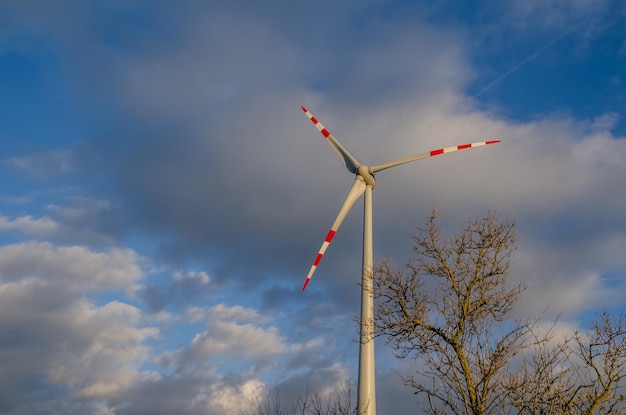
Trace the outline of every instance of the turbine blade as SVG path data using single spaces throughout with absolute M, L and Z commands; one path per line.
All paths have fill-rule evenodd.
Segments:
M 325 252 L 347 214 L 356 201 L 365 191 L 366 185 L 362 178 L 357 177 L 354 182 L 345 200 L 322 245 L 313 263 L 302 287 L 300 291 L 304 291 L 317 267 Z
M 352 173 L 356 174 L 358 168 L 360 164 L 339 142 L 307 109 L 302 105 L 301 108 L 307 116 L 313 123 L 320 132 L 327 140 L 332 147 L 343 161 L 347 169 Z
M 495 144 L 500 142 L 500 140 L 493 140 L 489 141 L 478 142 L 443 148 L 402 158 L 374 166 L 370 167 L 370 172 L 373 174 L 386 169 L 421 159 L 465 149 L 473 148 L 491 144 Z

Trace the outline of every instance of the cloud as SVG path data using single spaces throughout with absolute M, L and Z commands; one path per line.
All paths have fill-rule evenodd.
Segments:
M 85 243 L 94 246 L 111 246 L 124 235 L 124 217 L 119 206 L 103 200 L 96 200 L 81 196 L 67 196 L 62 199 L 62 204 L 48 204 L 45 209 L 46 214 L 39 217 L 29 215 L 17 216 L 12 218 L 0 214 L 0 231 L 16 231 L 27 237 L 36 239 L 69 244 Z
M 59 224 L 47 217 L 35 218 L 29 215 L 28 215 L 10 219 L 5 216 L 0 216 L 0 231 L 18 230 L 29 236 L 47 236 L 58 231 L 59 227 Z
M 323 402 L 334 402 L 338 398 L 344 401 L 349 393 L 352 398 L 352 407 L 354 407 L 354 402 L 357 392 L 356 387 L 352 384 L 349 372 L 345 365 L 339 363 L 331 366 L 314 368 L 309 371 L 302 373 L 297 373 L 285 379 L 280 383 L 273 385 L 265 389 L 266 395 L 260 397 L 272 401 L 275 397 L 272 393 L 277 394 L 280 399 L 281 407 L 291 407 L 296 404 L 298 398 L 303 398 L 308 393 L 317 393 Z
M 58 222 L 62 223 L 68 234 L 74 237 L 78 240 L 89 241 L 105 240 L 112 241 L 119 238 L 123 235 L 124 219 L 121 206 L 106 200 L 96 199 L 84 196 L 68 196 L 63 201 L 63 205 L 50 204 L 45 208 Z
M 226 359 L 235 367 L 246 361 L 253 365 L 266 365 L 270 359 L 286 351 L 276 328 L 262 328 L 253 323 L 265 320 L 256 311 L 237 306 L 230 308 L 220 304 L 205 312 L 206 326 L 183 351 L 171 353 L 182 373 L 169 375 L 142 369 L 152 358 L 152 351 L 148 344 L 160 336 L 160 331 L 139 308 L 118 300 L 97 305 L 85 295 L 92 290 L 119 289 L 141 277 L 138 257 L 130 251 L 112 249 L 104 253 L 93 252 L 83 247 L 57 247 L 47 243 L 23 243 L 0 248 L 0 336 L 0 390 L 3 412 L 11 414 L 48 412 L 61 410 L 66 413 L 146 413 L 166 413 L 176 402 L 184 413 L 205 413 L 228 414 L 239 409 L 243 403 L 260 393 L 263 383 L 251 375 L 219 374 L 208 364 Z M 176 273 L 175 280 L 195 279 L 207 284 L 210 278 L 202 273 Z M 141 395 L 159 393 L 159 398 L 143 401 Z M 31 395 L 36 394 L 40 397 L 33 401 Z M 166 385 L 167 392 L 160 391 Z
M 194 335 L 192 340 L 179 349 L 165 352 L 154 359 L 167 370 L 161 376 L 136 383 L 131 389 L 117 397 L 116 401 L 111 403 L 120 414 L 153 413 L 169 413 L 173 410 L 190 414 L 212 413 L 219 414 L 235 413 L 264 398 L 269 384 L 261 379 L 272 371 L 281 370 L 279 362 L 305 350 L 315 354 L 322 353 L 328 346 L 318 339 L 305 345 L 285 343 L 285 337 L 280 334 L 278 328 L 264 323 L 268 318 L 256 310 L 240 306 L 230 307 L 220 303 L 208 309 L 193 309 L 190 313 L 205 323 L 204 327 Z M 337 391 L 335 387 L 349 378 L 346 369 L 343 365 L 334 364 L 311 369 L 305 364 L 294 367 L 299 373 L 277 386 L 286 405 L 307 391 L 308 386 L 326 396 Z
M 31 154 L 24 156 L 16 156 L 3 160 L 4 164 L 22 173 L 37 179 L 49 179 L 70 173 L 72 168 L 71 153 L 59 150 L 54 150 L 50 151 L 44 151 Z
M 140 309 L 115 300 L 98 306 L 71 287 L 76 282 L 71 280 L 77 256 L 66 255 L 60 250 L 55 251 L 56 264 L 40 258 L 39 265 L 50 265 L 49 273 L 39 273 L 36 277 L 23 267 L 15 266 L 21 260 L 9 261 L 10 256 L 20 257 L 20 249 L 37 250 L 37 245 L 21 245 L 12 250 L 3 247 L 0 253 L 2 265 L 0 288 L 0 366 L 1 400 L 4 413 L 43 413 L 59 409 L 59 403 L 64 401 L 67 413 L 82 413 L 85 398 L 100 400 L 114 396 L 149 375 L 139 371 L 139 366 L 150 356 L 145 341 L 158 335 L 158 328 L 145 326 Z M 30 255 L 28 260 L 37 262 L 37 255 Z M 40 397 L 34 401 L 28 397 L 34 394 Z M 98 258 L 92 256 L 91 260 L 98 262 Z M 114 278 L 114 288 L 119 278 Z M 115 270 L 106 275 L 114 276 Z M 62 275 L 64 271 L 71 275 Z
M 511 15 L 517 19 L 519 23 L 527 23 L 531 22 L 538 23 L 545 27 L 550 27 L 565 28 L 574 26 L 582 19 L 587 19 L 600 16 L 610 11 L 615 4 L 612 0 L 607 0 L 600 1 L 586 0 L 566 1 L 568 0 L 538 1 L 534 0 L 522 3 L 512 1 L 507 3 L 507 8 L 509 8 Z
M 146 302 L 149 312 L 155 313 L 163 310 L 169 306 L 177 307 L 184 306 L 190 309 L 190 305 L 201 301 L 207 298 L 217 288 L 211 283 L 211 279 L 205 272 L 191 271 L 184 273 L 176 270 L 171 281 L 165 286 L 161 286 L 149 284 L 143 286 L 138 295 Z M 189 314 L 194 321 L 200 319 L 201 309 L 195 309 L 196 311 Z
M 246 309 L 240 306 L 226 307 L 221 303 L 208 310 L 206 317 L 206 330 L 196 334 L 189 347 L 181 354 L 181 362 L 178 370 L 190 371 L 196 371 L 206 367 L 210 363 L 220 362 L 219 366 L 239 364 L 245 365 L 249 362 L 256 372 L 271 364 L 273 358 L 277 358 L 287 350 L 283 339 L 279 334 L 276 327 L 264 328 L 252 323 L 258 323 L 260 317 L 255 310 Z
M 118 290 L 133 291 L 136 283 L 143 275 L 138 262 L 140 258 L 135 252 L 129 249 L 111 248 L 104 252 L 95 252 L 81 246 L 57 246 L 44 242 L 24 242 L 19 244 L 7 245 L 0 247 L 0 280 L 7 283 L 25 280 L 31 278 L 52 285 L 60 285 L 74 287 L 87 291 L 98 290 Z
M 208 413 L 219 415 L 226 415 L 236 413 L 245 408 L 248 403 L 261 393 L 264 385 L 258 380 L 245 378 L 235 375 L 228 377 L 222 377 L 211 372 L 182 377 L 165 377 L 136 384 L 120 397 L 120 403 L 110 405 L 115 414 L 124 415 L 147 414 L 160 414 L 183 413 L 191 415 L 200 415 Z

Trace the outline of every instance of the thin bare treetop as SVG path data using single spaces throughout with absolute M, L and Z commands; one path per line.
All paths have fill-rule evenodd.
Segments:
M 489 318 L 498 321 L 504 321 L 525 287 L 520 285 L 509 287 L 506 283 L 516 238 L 513 221 L 506 219 L 500 219 L 492 212 L 487 213 L 482 219 L 469 221 L 460 233 L 447 238 L 443 234 L 438 220 L 441 212 L 433 211 L 426 224 L 414 237 L 413 248 L 417 258 L 407 264 L 405 269 L 392 269 L 385 260 L 376 271 L 376 278 L 381 281 L 375 284 L 378 309 L 377 328 L 384 334 L 394 338 L 406 331 L 413 334 L 415 326 L 426 329 L 454 344 L 466 339 L 468 331 L 475 330 L 482 319 Z M 436 289 L 426 290 L 424 285 L 436 284 Z M 399 352 L 409 352 L 400 347 Z
M 534 321 L 503 324 L 524 289 L 521 285 L 508 286 L 507 279 L 516 238 L 512 220 L 498 218 L 492 211 L 477 220 L 469 220 L 460 233 L 445 238 L 438 221 L 440 212 L 433 211 L 415 237 L 413 247 L 417 257 L 403 268 L 393 268 L 385 261 L 375 269 L 374 288 L 377 309 L 375 329 L 378 336 L 383 336 L 395 349 L 397 356 L 415 356 L 424 366 L 423 374 L 403 379 L 418 394 L 424 394 L 427 398 L 430 413 L 478 414 L 502 413 L 499 379 L 504 375 L 506 366 L 529 340 Z
M 549 414 L 568 415 L 623 415 L 626 411 L 626 397 L 624 393 L 626 386 L 626 318 L 624 314 L 614 315 L 604 312 L 597 315 L 589 330 L 584 332 L 578 331 L 572 334 L 538 343 L 530 356 L 524 359 L 521 369 L 508 375 L 504 383 L 508 400 L 517 413 L 521 415 Z

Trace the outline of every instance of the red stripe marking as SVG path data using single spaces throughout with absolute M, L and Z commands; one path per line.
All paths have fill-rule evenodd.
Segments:
M 320 254 L 318 253 L 314 261 L 313 265 L 316 266 L 318 265 L 323 256 L 323 254 Z
M 305 107 L 301 105 L 301 108 L 305 113 L 309 111 L 305 108 Z
M 326 242 L 330 243 L 334 236 L 336 232 L 336 231 L 331 229 L 328 233 L 326 237 L 325 242 Z
M 473 147 L 472 146 L 472 144 L 463 144 L 465 145 L 461 145 L 457 146 L 458 151 L 459 150 L 469 148 Z
M 324 127 L 321 131 L 322 135 L 326 138 L 330 135 L 329 131 L 325 128 Z
M 501 142 L 501 140 L 492 140 L 490 141 L 486 141 L 486 144 L 492 144 Z
M 433 156 L 443 154 L 443 147 L 442 149 L 434 150 L 430 152 L 430 156 Z
M 311 279 L 306 279 L 301 289 L 302 293 L 304 291 L 308 284 L 310 280 Z
M 318 120 L 313 116 L 311 116 L 311 120 L 314 124 L 318 124 Z

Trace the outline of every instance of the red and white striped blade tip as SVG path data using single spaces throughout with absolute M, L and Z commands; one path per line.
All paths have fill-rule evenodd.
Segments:
M 300 291 L 304 291 L 316 269 L 319 264 L 336 233 L 336 230 L 341 223 L 340 221 L 339 224 L 335 224 L 335 229 L 330 229 L 325 238 L 322 244 L 310 269 L 306 279 Z
M 486 145 L 498 143 L 501 141 L 499 140 L 490 140 L 490 141 L 470 143 L 450 147 L 442 148 L 430 151 L 430 157 L 434 156 L 465 149 Z

